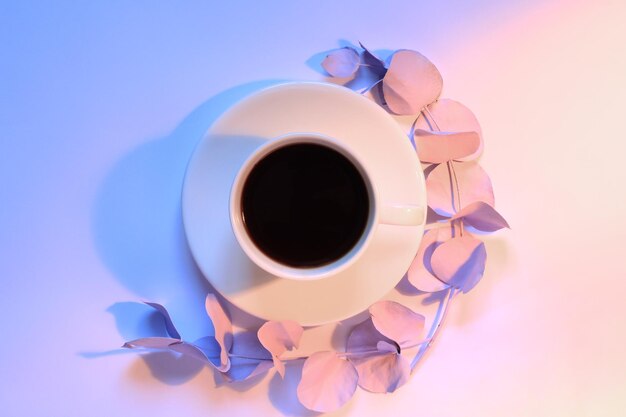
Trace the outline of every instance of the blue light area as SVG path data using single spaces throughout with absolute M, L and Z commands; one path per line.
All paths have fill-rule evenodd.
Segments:
M 127 302 L 150 300 L 166 304 L 183 335 L 193 339 L 212 332 L 202 305 L 208 286 L 187 252 L 180 216 L 180 188 L 188 158 L 205 130 L 225 109 L 249 93 L 282 80 L 324 80 L 317 66 L 322 52 L 359 39 L 371 48 L 416 48 L 435 60 L 465 45 L 466 40 L 499 19 L 509 19 L 532 2 L 506 2 L 493 0 L 424 2 L 406 1 L 280 1 L 264 2 L 154 2 L 150 1 L 58 2 L 1 1 L 0 6 L 0 280 L 0 312 L 5 339 L 0 348 L 0 402 L 5 416 L 106 416 L 126 414 L 161 416 L 184 413 L 188 416 L 221 415 L 228 408 L 207 377 L 186 392 L 169 387 L 190 381 L 200 373 L 195 364 L 165 358 L 161 367 L 153 357 L 145 360 L 153 378 L 148 377 L 137 356 L 112 352 L 128 337 L 140 337 L 156 325 L 148 311 Z M 269 396 L 277 414 L 306 415 L 283 386 L 272 379 Z M 241 406 L 229 415 L 252 415 L 254 402 Z M 201 386 L 212 392 L 198 394 Z M 252 319 L 237 311 L 244 321 Z

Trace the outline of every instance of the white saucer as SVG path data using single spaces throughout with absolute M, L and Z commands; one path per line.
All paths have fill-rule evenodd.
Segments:
M 298 281 L 274 277 L 252 263 L 239 246 L 232 231 L 229 216 L 229 194 L 232 183 L 241 165 L 250 154 L 265 141 L 292 132 L 316 132 L 339 139 L 371 164 L 371 176 L 382 201 L 388 204 L 419 205 L 426 207 L 425 181 L 418 158 L 406 135 L 390 115 L 374 102 L 346 88 L 330 84 L 308 82 L 284 84 L 268 88 L 250 96 L 235 105 L 216 121 L 199 144 L 189 164 L 184 184 L 182 205 L 184 226 L 191 251 L 199 267 L 215 289 L 236 306 L 256 316 L 269 320 L 294 320 L 305 326 L 318 325 L 347 318 L 364 310 L 391 291 L 408 269 L 418 249 L 424 226 L 400 226 L 378 225 L 371 242 L 363 256 L 349 268 L 334 276 L 314 281 Z

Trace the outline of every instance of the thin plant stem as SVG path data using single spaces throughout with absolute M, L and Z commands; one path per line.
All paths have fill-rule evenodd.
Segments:
M 422 111 L 428 113 L 428 117 L 432 122 L 434 124 L 435 130 L 440 131 L 441 131 L 436 121 L 430 112 L 427 106 L 425 106 Z
M 447 290 L 445 296 L 440 303 L 434 320 L 427 337 L 428 342 L 421 347 L 411 362 L 411 370 L 413 371 L 433 344 L 446 318 L 450 303 L 456 293 L 455 289 L 451 288 Z
M 454 170 L 454 165 L 453 161 L 449 161 L 449 166 L 451 170 L 452 176 L 454 178 L 455 188 L 456 186 L 457 203 L 458 207 L 457 212 L 461 210 L 462 207 L 460 189 L 459 184 L 455 169 Z M 458 223 L 461 237 L 462 236 L 464 231 L 463 228 L 463 222 L 460 218 L 457 223 Z
M 347 358 L 365 356 L 380 354 L 387 354 L 387 352 L 382 352 L 376 348 L 371 350 L 360 351 L 354 352 L 336 352 L 339 357 Z M 416 343 L 408 345 L 402 345 L 401 348 L 402 350 L 414 348 L 419 346 L 423 346 L 431 341 L 428 338 Z M 233 358 L 233 357 L 237 358 L 253 360 L 272 360 L 267 358 L 257 358 L 257 357 L 229 354 L 229 357 Z M 297 356 L 293 357 L 289 357 L 281 358 L 282 362 L 287 362 L 303 360 L 308 358 L 308 356 Z M 219 358 L 216 356 L 211 358 Z
M 411 143 L 414 148 L 417 149 L 417 145 L 416 144 L 414 135 L 415 129 L 415 127 L 420 117 L 423 113 L 419 112 L 416 118 L 411 125 L 410 129 L 408 133 L 408 136 Z
M 452 202 L 452 206 L 454 210 L 458 212 L 461 208 L 461 200 L 460 189 L 457 176 L 454 167 L 453 161 L 447 161 L 447 166 L 449 175 L 450 183 L 450 187 Z M 423 109 L 421 113 L 426 112 L 436 131 L 441 131 L 441 130 L 435 119 L 432 114 L 426 105 Z M 457 226 L 459 231 L 460 236 L 463 236 L 463 228 L 462 221 L 461 220 L 457 221 L 453 221 L 452 223 L 453 231 Z

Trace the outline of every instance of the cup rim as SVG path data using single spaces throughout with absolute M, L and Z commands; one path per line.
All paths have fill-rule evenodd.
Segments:
M 258 266 L 270 274 L 278 277 L 302 281 L 326 278 L 339 273 L 352 265 L 363 253 L 371 241 L 378 221 L 379 211 L 377 205 L 378 200 L 374 184 L 362 160 L 350 149 L 336 139 L 326 135 L 314 132 L 293 132 L 269 140 L 254 151 L 241 166 L 231 186 L 229 206 L 231 227 L 239 245 L 246 255 Z M 257 163 L 267 155 L 278 149 L 297 143 L 312 143 L 326 146 L 340 153 L 351 161 L 358 170 L 366 184 L 369 200 L 369 213 L 366 225 L 359 239 L 352 249 L 338 259 L 327 264 L 315 267 L 295 267 L 283 264 L 271 258 L 258 248 L 248 234 L 241 213 L 241 194 L 247 177 Z

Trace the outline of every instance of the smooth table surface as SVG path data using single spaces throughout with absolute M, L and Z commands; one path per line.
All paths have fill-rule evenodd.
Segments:
M 207 285 L 190 258 L 181 225 L 180 192 L 185 166 L 198 139 L 221 112 L 246 94 L 282 80 L 325 80 L 317 68 L 324 51 L 358 39 L 374 50 L 408 48 L 422 51 L 444 74 L 444 95 L 469 105 L 482 124 L 487 147 L 481 161 L 494 183 L 497 206 L 513 228 L 487 238 L 488 262 L 485 279 L 470 293 L 455 300 L 438 342 L 408 384 L 392 395 L 374 395 L 361 391 L 335 416 L 622 416 L 626 407 L 626 302 L 625 139 L 621 130 L 626 92 L 626 3 L 619 1 L 455 1 L 429 2 L 398 1 L 280 2 L 193 2 L 167 5 L 151 2 L 0 2 L 0 315 L 4 339 L 0 347 L 0 402 L 3 416 L 251 416 L 308 416 L 295 400 L 296 373 L 290 370 L 284 382 L 274 375 L 236 388 L 216 386 L 212 373 L 193 362 L 115 352 L 124 340 L 147 334 L 154 324 L 138 300 L 158 301 L 168 306 L 181 331 L 192 338 L 211 332 L 202 307 Z

